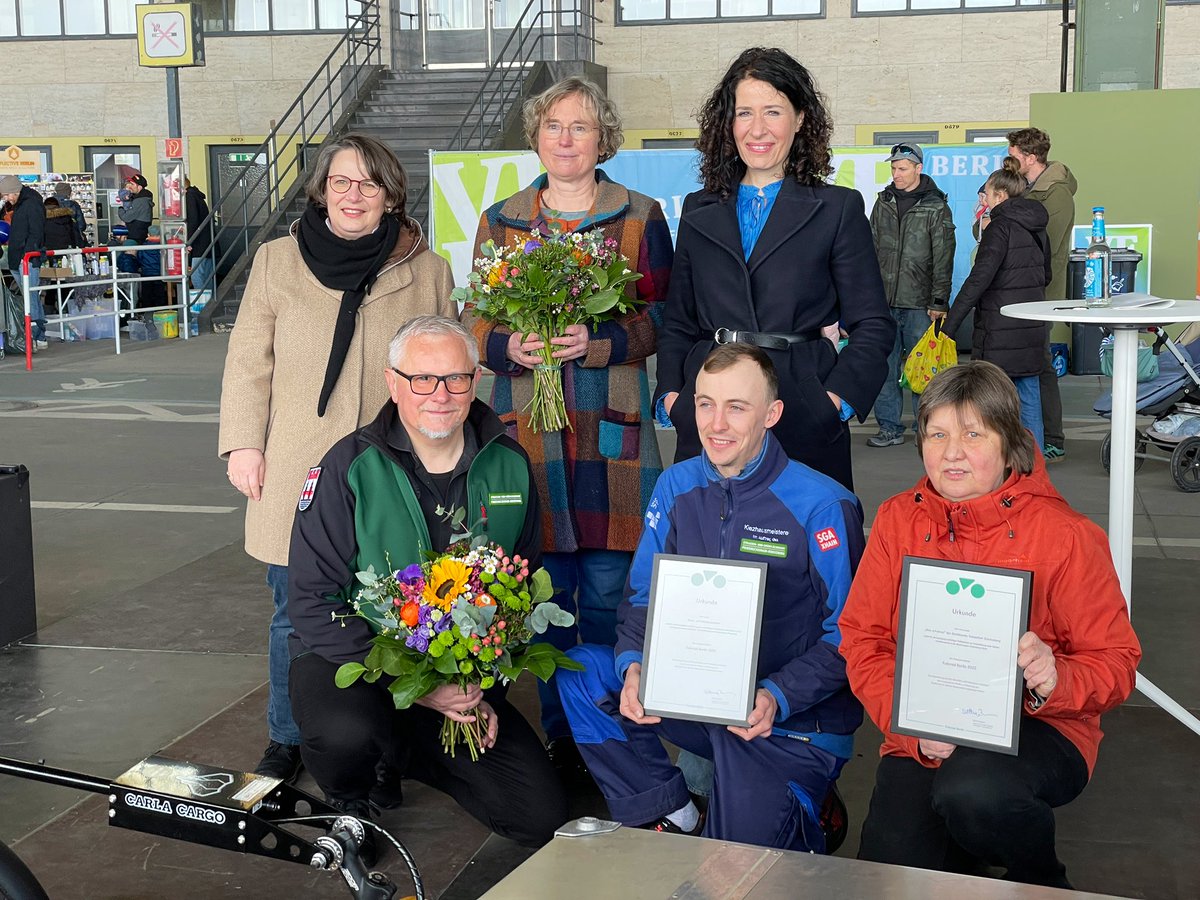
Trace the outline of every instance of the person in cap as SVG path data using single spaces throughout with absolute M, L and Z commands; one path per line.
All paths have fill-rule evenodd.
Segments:
M 5 175 L 0 178 L 0 197 L 13 208 L 8 245 L 8 263 L 15 279 L 21 283 L 22 260 L 27 252 L 44 250 L 46 214 L 42 196 L 14 175 Z M 40 257 L 31 260 L 28 274 L 30 315 L 35 349 L 44 349 L 48 346 L 45 329 L 46 320 L 40 293 L 34 290 L 40 282 L 40 267 L 42 261 Z
M 218 453 L 228 461 L 227 475 L 233 487 L 246 497 L 245 550 L 264 564 L 274 603 L 269 634 L 268 746 L 256 772 L 293 780 L 300 768 L 300 733 L 292 714 L 288 691 L 290 621 L 287 608 L 289 544 L 297 497 L 311 467 L 338 439 L 371 421 L 390 395 L 373 361 L 382 360 L 397 326 L 420 314 L 457 315 L 457 308 L 450 298 L 454 282 L 447 262 L 429 249 L 418 223 L 406 214 L 407 178 L 401 163 L 387 146 L 368 136 L 351 133 L 322 145 L 305 184 L 308 205 L 287 236 L 266 243 L 257 251 L 229 345 L 223 378 Z
M 127 242 L 137 245 L 146 243 L 149 227 L 153 219 L 154 202 L 152 193 L 147 188 L 147 181 L 143 175 L 135 173 L 127 178 L 125 187 L 129 192 L 129 196 L 118 209 L 118 217 L 129 227 Z
M 955 249 L 954 225 L 947 197 L 923 171 L 923 150 L 917 143 L 906 142 L 894 145 L 887 161 L 891 164 L 892 182 L 880 192 L 870 216 L 870 225 L 891 314 L 898 328 L 888 359 L 888 372 L 873 409 L 880 430 L 865 442 L 876 449 L 904 443 L 903 405 L 904 391 L 899 384 L 900 372 L 905 360 L 933 321 L 947 314 Z M 914 430 L 918 399 L 915 393 L 912 397 Z

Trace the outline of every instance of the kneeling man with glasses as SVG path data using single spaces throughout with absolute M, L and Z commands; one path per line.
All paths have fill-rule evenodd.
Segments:
M 373 565 L 377 573 L 423 560 L 424 551 L 447 549 L 461 525 L 485 517 L 488 538 L 540 568 L 542 537 L 537 495 L 526 452 L 511 438 L 495 413 L 474 396 L 480 373 L 476 343 L 467 331 L 453 319 L 422 315 L 402 326 L 391 342 L 384 373 L 391 397 L 374 421 L 339 441 L 310 472 L 300 496 L 290 547 L 289 606 L 293 625 L 290 691 L 304 763 L 332 804 L 362 818 L 367 817 L 378 764 L 444 791 L 487 827 L 526 846 L 541 846 L 567 818 L 566 800 L 540 739 L 498 688 L 483 692 L 448 686 L 436 688 L 407 710 L 395 710 L 385 679 L 370 684 L 361 679 L 345 690 L 334 685 L 339 665 L 363 660 L 371 648 L 372 631 L 365 620 L 352 616 L 335 620 L 331 614 L 349 614 L 357 584 L 355 573 Z M 443 717 L 472 722 L 464 712 L 480 705 L 487 716 L 486 752 L 474 763 L 464 751 L 452 757 L 443 752 L 439 735 Z M 488 497 L 504 495 L 505 503 L 491 506 Z

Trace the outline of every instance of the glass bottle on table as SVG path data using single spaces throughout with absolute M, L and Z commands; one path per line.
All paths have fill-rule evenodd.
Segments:
M 1086 252 L 1084 280 L 1084 300 L 1087 307 L 1107 307 L 1111 305 L 1111 250 L 1106 240 L 1104 207 L 1094 207 L 1091 240 Z

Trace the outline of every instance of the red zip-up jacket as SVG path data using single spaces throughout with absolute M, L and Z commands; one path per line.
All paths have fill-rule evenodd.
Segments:
M 954 504 L 938 495 L 926 477 L 913 488 L 887 500 L 878 512 L 840 619 L 843 653 L 851 688 L 885 737 L 880 754 L 909 756 L 932 768 L 940 763 L 918 753 L 918 738 L 891 732 L 901 564 L 906 555 L 1028 570 L 1033 572 L 1029 628 L 1051 648 L 1056 660 L 1057 685 L 1045 703 L 1034 711 L 1027 698 L 1022 705 L 1022 714 L 1042 719 L 1057 729 L 1077 747 L 1092 772 L 1101 738 L 1100 714 L 1121 704 L 1132 691 L 1142 650 L 1130 622 L 1105 535 L 1098 526 L 1071 508 L 1049 481 L 1040 453 L 1030 476 L 1013 474 L 995 491 L 974 500 Z

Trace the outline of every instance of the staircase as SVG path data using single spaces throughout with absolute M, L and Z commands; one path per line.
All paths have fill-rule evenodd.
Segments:
M 348 121 L 343 133 L 351 131 L 369 134 L 389 146 L 402 162 L 408 179 L 408 215 L 419 222 L 428 234 L 428 215 L 429 151 L 448 149 L 473 103 L 477 101 L 487 73 L 481 70 L 435 70 L 406 72 L 384 72 L 357 112 Z M 232 289 L 223 284 L 221 309 L 212 318 L 217 328 L 232 326 L 249 273 L 249 266 L 245 266 L 234 277 Z M 272 226 L 256 235 L 256 245 L 288 234 L 291 224 L 301 216 L 307 200 L 301 187 Z
M 408 215 L 417 220 L 428 232 L 428 213 L 429 151 L 449 149 L 456 132 L 478 98 L 487 73 L 483 70 L 388 72 L 349 123 L 349 130 L 369 134 L 386 144 L 397 154 L 408 176 Z
M 216 294 L 200 314 L 200 330 L 225 330 L 233 326 L 255 251 L 260 244 L 286 235 L 305 207 L 303 187 L 312 153 L 294 153 L 295 145 L 312 147 L 316 135 L 339 136 L 351 130 L 376 136 L 396 153 L 408 175 L 406 212 L 428 230 L 429 150 L 483 150 L 502 147 L 505 133 L 510 144 L 524 146 L 518 108 L 526 90 L 538 90 L 556 79 L 552 67 L 563 60 L 591 65 L 595 42 L 591 0 L 529 0 L 488 70 L 386 70 L 381 64 L 380 0 L 362 0 L 363 10 L 256 152 L 270 160 L 254 183 L 234 184 L 200 227 L 212 236 L 208 253 L 218 278 L 207 283 Z M 393 0 L 392 20 L 399 16 Z

